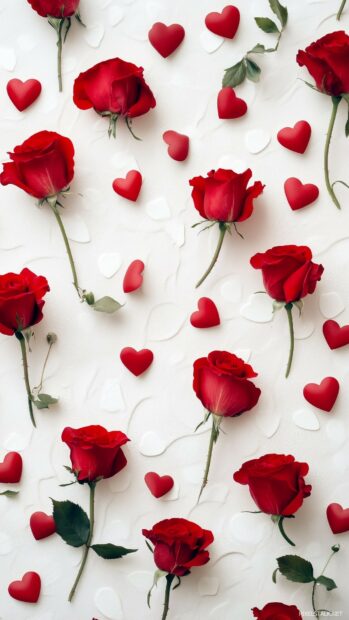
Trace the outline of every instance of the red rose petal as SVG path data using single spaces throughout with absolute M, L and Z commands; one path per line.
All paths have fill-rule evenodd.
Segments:
M 319 194 L 319 190 L 317 186 L 313 184 L 303 184 L 299 179 L 295 178 L 289 178 L 285 181 L 284 188 L 285 193 L 289 204 L 292 210 L 297 210 L 302 208 L 314 202 L 318 198 Z
M 211 299 L 206 297 L 203 297 L 198 300 L 198 310 L 191 314 L 190 321 L 191 325 L 197 328 L 208 328 L 216 326 L 220 324 L 220 319 L 219 314 L 217 308 L 215 304 Z
M 345 346 L 349 343 L 349 325 L 345 325 L 341 327 L 336 321 L 332 320 L 326 320 L 323 325 L 323 333 L 328 345 L 333 350 Z
M 304 153 L 308 145 L 311 135 L 311 128 L 310 124 L 306 121 L 303 120 L 296 123 L 293 128 L 289 127 L 282 128 L 277 135 L 277 139 L 280 144 L 286 148 L 295 152 L 302 154 Z
M 10 80 L 7 84 L 7 91 L 8 95 L 12 102 L 19 111 L 23 111 L 29 107 L 39 96 L 41 92 L 42 88 L 41 84 L 38 80 L 34 79 L 29 79 L 24 82 L 19 79 L 15 78 Z
M 0 483 L 17 483 L 21 480 L 22 470 L 23 464 L 21 455 L 16 452 L 10 452 L 6 454 L 6 455 L 2 463 L 0 463 Z
M 333 533 L 337 534 L 349 531 L 349 508 L 343 509 L 341 505 L 337 503 L 332 503 L 327 507 L 327 511 L 326 511 L 328 522 Z
M 136 376 L 138 376 L 145 372 L 153 362 L 153 352 L 148 349 L 144 349 L 137 351 L 131 347 L 126 347 L 121 350 L 120 354 L 120 358 L 125 367 L 132 373 Z
M 144 479 L 147 486 L 154 497 L 159 498 L 169 492 L 173 488 L 174 482 L 172 477 L 168 475 L 161 476 L 154 472 L 149 472 L 145 475 Z
M 116 178 L 113 182 L 113 188 L 116 193 L 121 196 L 131 201 L 136 201 L 139 195 L 142 185 L 142 177 L 141 173 L 137 170 L 131 170 L 127 173 L 126 178 Z
M 338 396 L 340 386 L 338 380 L 333 377 L 327 377 L 322 380 L 320 384 L 312 383 L 307 384 L 304 388 L 303 391 L 304 398 L 312 405 L 324 411 L 329 412 L 332 410 Z
M 220 90 L 218 94 L 217 103 L 218 115 L 220 119 L 233 119 L 238 118 L 246 114 L 247 110 L 247 105 L 245 101 L 237 97 L 234 90 L 230 87 L 225 87 Z
M 31 571 L 24 574 L 21 580 L 11 582 L 8 587 L 8 591 L 11 597 L 17 600 L 29 603 L 36 603 L 39 598 L 41 589 L 41 580 L 39 574 Z
M 173 24 L 168 26 L 161 22 L 157 22 L 152 27 L 148 33 L 148 37 L 151 44 L 162 57 L 166 58 L 174 52 L 184 39 L 185 31 L 181 25 L 177 24 Z
M 168 148 L 168 153 L 171 158 L 177 161 L 182 161 L 186 159 L 188 155 L 189 149 L 189 137 L 185 135 L 172 130 L 168 130 L 163 133 L 163 139 L 165 143 L 169 145 Z
M 232 5 L 228 5 L 220 12 L 212 12 L 207 15 L 205 19 L 206 27 L 215 34 L 223 37 L 233 39 L 237 31 L 240 21 L 240 13 L 238 8 Z
M 52 515 L 47 515 L 46 513 L 38 511 L 32 514 L 30 518 L 30 527 L 33 535 L 36 540 L 40 540 L 49 536 L 56 532 L 56 528 L 54 519 Z
M 142 286 L 143 280 L 143 273 L 145 266 L 143 261 L 137 259 L 132 261 L 126 271 L 123 282 L 123 291 L 128 294 L 137 290 Z

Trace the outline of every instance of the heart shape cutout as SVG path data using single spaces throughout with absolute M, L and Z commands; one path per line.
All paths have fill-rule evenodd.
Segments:
M 338 396 L 340 386 L 338 380 L 333 377 L 327 377 L 322 380 L 320 384 L 312 383 L 307 384 L 304 388 L 303 391 L 304 398 L 311 404 L 321 410 L 328 412 L 332 410 Z
M 23 464 L 22 458 L 20 454 L 16 452 L 8 452 L 5 456 L 4 460 L 0 464 L 0 483 L 18 483 L 21 479 Z
M 24 82 L 19 79 L 13 78 L 7 84 L 7 92 L 10 99 L 15 106 L 19 111 L 23 111 L 29 107 L 40 95 L 42 88 L 41 83 L 35 79 L 29 79 Z
M 333 533 L 337 534 L 349 531 L 349 508 L 343 509 L 341 505 L 337 503 L 332 503 L 327 507 L 327 511 L 326 511 L 328 522 Z
M 174 485 L 174 481 L 172 477 L 168 475 L 161 476 L 154 472 L 148 472 L 144 478 L 145 482 L 151 493 L 155 498 L 160 498 L 166 494 L 172 489 Z
M 168 130 L 163 133 L 163 139 L 166 144 L 168 144 L 168 153 L 171 158 L 177 161 L 183 161 L 187 158 L 189 150 L 189 137 L 185 135 L 172 130 Z
M 40 576 L 35 572 L 31 571 L 24 574 L 21 580 L 11 582 L 8 587 L 8 591 L 11 597 L 15 599 L 23 602 L 32 603 L 36 603 L 39 598 L 41 589 L 41 581 Z
M 52 515 L 48 515 L 43 512 L 39 511 L 32 514 L 30 518 L 30 527 L 33 535 L 36 540 L 40 540 L 50 536 L 56 532 L 56 528 L 54 519 Z
M 137 170 L 130 170 L 127 174 L 125 178 L 117 178 L 114 180 L 112 185 L 115 192 L 119 195 L 131 201 L 136 201 L 139 195 L 142 185 L 142 177 L 141 173 Z
M 162 57 L 166 58 L 172 54 L 176 50 L 183 40 L 185 35 L 185 30 L 180 24 L 173 24 L 168 26 L 161 22 L 156 22 L 148 32 L 148 37 L 151 44 Z
M 332 350 L 343 347 L 349 343 L 349 325 L 345 325 L 341 327 L 336 321 L 332 320 L 326 320 L 323 325 L 323 333 L 327 343 Z
M 304 184 L 297 178 L 292 177 L 287 179 L 284 184 L 284 189 L 287 200 L 292 210 L 298 210 L 314 202 L 318 198 L 319 194 L 319 190 L 317 186 L 313 184 Z
M 190 319 L 191 325 L 197 328 L 208 328 L 216 326 L 220 324 L 220 317 L 217 308 L 215 304 L 209 297 L 203 297 L 198 300 L 198 310 L 192 313 Z
M 132 373 L 136 376 L 138 376 L 145 372 L 153 362 L 153 352 L 148 349 L 143 349 L 138 351 L 131 347 L 126 347 L 121 350 L 120 354 L 120 358 L 125 367 Z
M 304 153 L 308 145 L 311 135 L 311 128 L 310 124 L 306 121 L 302 120 L 297 122 L 293 127 L 286 127 L 281 129 L 277 134 L 277 139 L 280 144 L 286 148 L 295 152 L 302 154 Z
M 245 101 L 237 97 L 234 90 L 230 87 L 224 87 L 219 91 L 217 99 L 217 103 L 218 115 L 220 119 L 233 119 L 238 118 L 246 114 L 247 110 L 247 105 Z
M 123 291 L 126 293 L 130 293 L 138 289 L 142 286 L 143 280 L 143 273 L 145 266 L 143 261 L 137 259 L 132 261 L 126 271 L 123 281 Z
M 237 31 L 240 21 L 240 13 L 238 8 L 232 5 L 228 5 L 220 12 L 212 12 L 207 15 L 205 19 L 205 24 L 208 29 L 216 35 L 226 38 L 233 39 Z

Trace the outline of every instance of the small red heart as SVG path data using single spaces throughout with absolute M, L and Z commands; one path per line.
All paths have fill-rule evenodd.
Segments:
M 142 177 L 141 173 L 137 170 L 131 170 L 127 173 L 126 178 L 117 178 L 114 180 L 112 185 L 115 192 L 119 195 L 131 201 L 136 201 L 140 192 L 142 184 Z
M 206 27 L 215 34 L 223 37 L 233 39 L 237 31 L 240 20 L 240 13 L 238 8 L 232 5 L 228 5 L 220 12 L 212 12 L 207 15 L 205 19 Z
M 198 300 L 198 310 L 191 314 L 190 321 L 191 325 L 197 328 L 208 328 L 216 326 L 220 324 L 220 317 L 217 308 L 215 304 L 211 299 L 206 297 L 203 297 Z
M 277 134 L 277 139 L 280 144 L 286 148 L 295 152 L 302 154 L 304 153 L 308 145 L 311 135 L 311 128 L 310 124 L 306 121 L 303 120 L 296 123 L 293 128 L 289 127 L 282 128 Z
M 225 87 L 220 90 L 218 94 L 217 103 L 218 115 L 220 119 L 233 119 L 238 118 L 246 114 L 247 110 L 247 105 L 245 101 L 237 97 L 234 90 L 230 87 Z
M 337 534 L 349 531 L 349 508 L 343 509 L 341 505 L 337 503 L 333 503 L 328 505 L 326 513 L 329 524 L 331 529 L 334 534 Z
M 21 580 L 11 582 L 8 587 L 8 591 L 11 597 L 17 600 L 29 603 L 36 603 L 39 599 L 41 588 L 41 580 L 39 574 L 31 571 L 24 574 Z
M 183 27 L 178 24 L 174 24 L 167 26 L 161 22 L 156 22 L 152 27 L 148 33 L 148 37 L 151 44 L 162 57 L 166 58 L 174 52 L 184 39 L 185 31 Z
M 32 514 L 30 518 L 30 527 L 33 535 L 36 540 L 40 540 L 49 536 L 56 532 L 56 528 L 54 519 L 52 515 L 47 515 L 46 513 L 38 511 Z
M 189 137 L 185 135 L 172 130 L 168 130 L 163 133 L 163 139 L 165 143 L 169 145 L 168 148 L 168 153 L 171 158 L 177 161 L 182 161 L 186 159 L 188 155 L 189 149 Z
M 120 358 L 125 367 L 136 376 L 138 376 L 145 372 L 152 363 L 153 361 L 153 352 L 148 349 L 144 349 L 137 351 L 131 347 L 126 347 L 121 350 L 120 354 Z
M 349 344 L 349 325 L 345 325 L 341 327 L 336 321 L 332 320 L 326 320 L 323 325 L 323 333 L 329 347 L 333 350 L 344 346 Z
M 126 271 L 123 281 L 123 291 L 126 293 L 130 293 L 138 289 L 142 286 L 143 280 L 143 273 L 145 266 L 143 261 L 137 259 L 132 261 Z
M 288 202 L 292 210 L 298 210 L 314 202 L 318 198 L 319 194 L 319 190 L 317 186 L 313 184 L 303 184 L 299 179 L 291 177 L 287 179 L 284 184 L 284 189 L 286 196 Z
M 168 475 L 161 476 L 154 472 L 148 472 L 144 478 L 145 482 L 153 496 L 156 498 L 160 498 L 167 493 L 173 488 L 174 482 L 173 478 Z
M 8 95 L 12 102 L 19 111 L 23 111 L 29 107 L 38 97 L 40 94 L 42 89 L 41 84 L 38 80 L 34 79 L 30 79 L 24 82 L 19 79 L 14 78 L 10 80 L 7 84 L 7 91 Z
M 307 384 L 304 388 L 303 391 L 304 398 L 312 405 L 324 411 L 329 412 L 332 410 L 338 396 L 340 386 L 338 380 L 333 377 L 327 377 L 322 380 L 320 384 L 312 383 Z
M 16 452 L 8 452 L 5 456 L 4 460 L 0 464 L 0 483 L 18 483 L 21 479 L 23 463 L 22 458 L 20 454 Z

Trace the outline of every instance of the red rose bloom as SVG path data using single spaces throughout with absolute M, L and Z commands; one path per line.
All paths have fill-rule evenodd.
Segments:
M 84 110 L 93 108 L 100 113 L 104 112 L 129 118 L 137 117 L 143 115 L 156 105 L 155 99 L 143 76 L 143 68 L 117 58 L 101 62 L 79 75 L 75 81 L 73 99 L 77 107 Z
M 275 300 L 290 303 L 297 301 L 314 292 L 317 282 L 319 281 L 324 270 L 323 266 L 312 262 L 312 251 L 306 246 L 287 245 L 274 247 L 263 253 L 258 253 L 251 258 L 250 262 L 253 268 L 262 270 L 263 280 L 266 291 Z
M 14 184 L 29 194 L 41 200 L 57 194 L 68 187 L 74 175 L 74 148 L 71 140 L 55 132 L 41 131 L 32 136 L 21 145 L 14 148 L 14 152 L 9 154 L 11 162 L 3 164 L 3 171 L 0 175 L 0 183 L 3 185 Z
M 62 441 L 66 443 L 70 449 L 70 457 L 72 465 L 72 469 L 76 476 L 79 482 L 92 482 L 100 478 L 109 478 L 113 476 L 125 467 L 127 463 L 126 457 L 120 447 L 129 441 L 125 434 L 119 431 L 108 431 L 103 427 L 99 425 L 93 425 L 75 429 L 67 427 L 63 430 L 62 437 Z
M 42 309 L 45 303 L 43 297 L 50 289 L 46 278 L 42 276 L 38 276 L 25 267 L 19 274 L 9 273 L 0 276 L 0 333 L 7 335 L 13 335 L 15 332 L 23 330 L 40 322 L 43 317 Z
M 260 510 L 266 514 L 284 516 L 291 516 L 302 506 L 304 498 L 310 496 L 312 486 L 305 483 L 304 477 L 309 471 L 309 464 L 296 462 L 292 455 L 267 454 L 259 458 L 245 462 L 238 471 L 234 473 L 234 480 L 243 485 L 248 485 L 252 498 Z
M 327 94 L 333 96 L 339 96 L 343 94 L 349 93 L 349 36 L 343 31 L 337 31 L 326 35 L 310 45 L 304 50 L 299 50 L 296 59 L 300 66 L 305 66 L 315 81 L 318 89 Z
M 159 569 L 173 575 L 180 577 L 189 574 L 192 567 L 204 565 L 210 560 L 209 553 L 206 549 L 214 540 L 212 532 L 204 529 L 194 523 L 182 518 L 173 518 L 161 521 L 153 526 L 151 530 L 142 529 L 142 534 L 154 544 L 154 562 Z
M 207 357 L 198 359 L 194 363 L 194 372 L 193 389 L 205 408 L 216 416 L 236 416 L 253 408 L 258 402 L 261 392 L 250 379 L 257 376 L 251 366 L 233 354 L 225 351 L 212 351 Z
M 302 618 L 301 614 L 297 607 L 293 605 L 289 606 L 282 603 L 277 602 L 273 602 L 265 605 L 261 611 L 256 607 L 252 609 L 253 615 L 258 620 L 301 620 Z
M 211 169 L 206 178 L 201 176 L 195 177 L 188 182 L 193 187 L 192 196 L 195 207 L 203 218 L 214 221 L 223 222 L 238 222 L 246 220 L 251 216 L 253 209 L 253 200 L 263 192 L 264 185 L 259 181 L 255 182 L 252 186 L 247 187 L 252 175 L 252 171 L 248 168 L 244 173 L 238 174 L 231 170 L 219 169 L 216 171 Z
M 44 17 L 48 17 L 63 18 L 72 17 L 78 10 L 80 0 L 27 0 L 32 7 L 40 16 Z

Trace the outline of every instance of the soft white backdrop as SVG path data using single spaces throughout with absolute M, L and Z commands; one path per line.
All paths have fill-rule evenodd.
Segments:
M 236 90 L 249 104 L 248 114 L 239 120 L 219 121 L 215 104 L 224 68 L 233 64 L 256 42 L 270 43 L 273 37 L 258 30 L 252 17 L 269 15 L 267 0 L 235 1 L 241 12 L 241 24 L 235 40 L 222 42 L 205 31 L 204 15 L 225 5 L 215 0 L 116 0 L 81 0 L 81 12 L 87 31 L 74 23 L 64 49 L 64 94 L 57 93 L 55 33 L 25 0 L 1 0 L 0 9 L 0 118 L 1 156 L 35 132 L 47 128 L 71 137 L 76 149 L 75 176 L 64 214 L 82 285 L 101 295 L 110 294 L 126 304 L 118 314 L 109 318 L 78 304 L 64 248 L 52 214 L 14 186 L 1 189 L 0 233 L 1 273 L 28 267 L 48 278 L 51 286 L 42 323 L 35 328 L 36 337 L 29 363 L 33 385 L 38 381 L 48 330 L 59 334 L 49 364 L 45 390 L 60 397 L 59 406 L 36 414 L 39 428 L 33 432 L 28 419 L 18 343 L 12 338 L 0 337 L 0 459 L 9 449 L 22 452 L 24 471 L 17 499 L 0 498 L 0 617 L 7 620 L 159 619 L 162 613 L 163 582 L 153 594 L 151 611 L 146 607 L 146 593 L 152 582 L 153 562 L 140 531 L 165 517 L 185 516 L 214 531 L 210 564 L 193 572 L 172 595 L 170 618 L 174 620 L 249 620 L 252 608 L 276 599 L 310 611 L 310 586 L 292 584 L 281 578 L 275 586 L 270 578 L 278 556 L 291 551 L 267 516 L 239 513 L 255 509 L 247 489 L 232 482 L 232 474 L 246 460 L 272 451 L 291 453 L 309 463 L 313 492 L 287 530 L 297 543 L 296 552 L 308 558 L 320 573 L 332 543 L 342 542 L 342 548 L 327 572 L 339 585 L 328 597 L 319 587 L 319 606 L 341 611 L 343 619 L 349 617 L 347 581 L 348 535 L 332 536 L 324 510 L 332 500 L 349 506 L 348 405 L 348 349 L 330 351 L 321 334 L 324 319 L 339 314 L 339 324 L 349 323 L 348 295 L 349 203 L 345 188 L 337 186 L 344 210 L 338 212 L 327 197 L 322 176 L 322 152 L 331 101 L 311 90 L 298 77 L 309 78 L 295 63 L 296 51 L 325 33 L 349 26 L 349 8 L 338 25 L 334 16 L 339 1 L 288 0 L 289 22 L 278 53 L 260 59 L 263 71 L 260 84 L 246 83 Z M 98 485 L 95 542 L 112 542 L 140 550 L 124 559 L 106 562 L 92 553 L 73 604 L 67 603 L 67 595 L 76 573 L 82 550 L 67 547 L 57 535 L 36 543 L 27 524 L 33 510 L 50 510 L 50 497 L 78 501 L 87 509 L 87 488 L 57 486 L 70 478 L 62 466 L 70 461 L 59 435 L 66 424 L 77 427 L 93 423 L 125 431 L 132 440 L 127 447 L 128 466 L 121 474 Z M 208 443 L 208 430 L 192 433 L 204 413 L 191 388 L 193 360 L 216 348 L 239 352 L 258 371 L 262 396 L 256 409 L 237 419 L 226 420 L 213 459 L 209 485 L 199 506 L 195 505 Z M 227 237 L 217 268 L 198 292 L 193 286 L 206 267 L 216 242 L 216 229 L 199 234 L 190 226 L 199 219 L 191 202 L 188 178 L 219 166 L 243 169 L 248 166 L 267 187 L 250 220 L 239 227 L 245 238 Z M 121 122 L 115 139 L 107 140 L 107 123 L 91 111 L 81 112 L 72 103 L 72 82 L 79 73 L 99 61 L 117 56 L 143 66 L 158 103 L 153 112 L 134 121 L 134 129 L 143 142 L 134 141 Z M 293 370 L 287 382 L 284 378 L 288 341 L 286 314 L 278 313 L 273 320 L 267 297 L 250 298 L 261 287 L 261 276 L 248 265 L 251 254 L 282 243 L 307 243 L 326 270 L 314 296 L 306 300 L 303 317 L 296 325 L 297 339 Z M 331 415 L 316 410 L 303 400 L 302 386 L 332 374 L 342 383 L 339 398 Z M 182 46 L 166 61 L 150 46 L 146 35 L 153 22 L 181 23 L 187 32 Z M 40 79 L 44 90 L 35 105 L 19 114 L 7 97 L 5 86 L 11 77 Z M 291 212 L 283 192 L 283 182 L 291 175 L 320 186 L 320 200 L 300 212 Z M 277 129 L 306 118 L 314 131 L 304 157 L 283 149 L 276 141 Z M 7 595 L 8 583 L 30 569 L 40 572 L 43 590 L 37 606 L 16 602 Z M 331 157 L 332 177 L 348 180 L 349 145 L 344 136 L 345 105 L 336 124 Z M 123 346 L 152 348 L 155 361 L 147 373 L 137 379 L 120 364 L 119 353 Z M 215 300 L 223 323 L 210 330 L 195 330 L 188 321 L 200 295 Z M 137 204 L 119 198 L 112 190 L 113 179 L 138 166 L 145 180 Z M 182 164 L 169 159 L 161 134 L 169 128 L 190 135 L 190 155 Z M 162 500 L 153 499 L 143 481 L 144 473 L 152 470 L 175 477 L 175 490 Z M 138 257 L 146 263 L 143 290 L 127 296 L 122 293 L 122 278 L 129 263 Z M 267 148 L 254 155 L 247 146 L 260 129 Z M 110 279 L 103 276 L 104 253 L 118 270 Z

